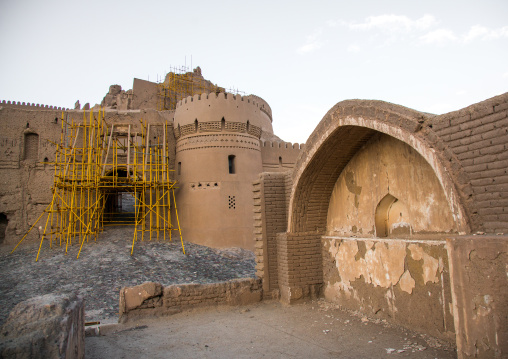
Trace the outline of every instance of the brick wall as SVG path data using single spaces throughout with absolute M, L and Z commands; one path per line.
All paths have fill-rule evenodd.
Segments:
M 293 303 L 303 298 L 311 297 L 312 298 L 320 295 L 323 282 L 323 270 L 321 246 L 321 237 L 323 233 L 312 231 L 314 232 L 292 233 L 278 233 L 277 238 L 278 270 L 278 277 L 281 300 L 287 303 Z
M 277 233 L 286 231 L 287 225 L 286 181 L 287 175 L 284 173 L 269 173 L 265 172 L 260 174 L 259 179 L 253 184 L 254 198 L 254 215 L 255 225 L 254 230 L 257 277 L 263 278 L 263 288 L 265 296 L 270 297 L 277 296 L 277 292 L 271 293 L 278 288 L 278 284 L 277 265 L 278 261 L 276 237 Z
M 456 164 L 452 169 L 458 186 L 462 192 L 465 206 L 471 221 L 472 232 L 483 231 L 489 233 L 508 233 L 508 93 L 473 105 L 461 110 L 435 117 L 428 124 L 427 138 L 448 162 Z
M 160 283 L 147 282 L 139 286 L 122 288 L 120 292 L 120 315 L 119 322 L 125 322 L 132 318 L 168 314 L 184 309 L 197 307 L 223 305 L 243 305 L 251 303 L 258 302 L 262 299 L 261 279 L 248 278 L 225 282 L 209 284 L 192 284 L 172 285 L 164 288 Z

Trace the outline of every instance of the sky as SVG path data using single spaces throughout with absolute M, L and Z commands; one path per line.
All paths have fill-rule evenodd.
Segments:
M 274 133 L 285 141 L 304 143 L 328 110 L 338 102 L 348 99 L 376 99 L 398 104 L 424 112 L 440 114 L 460 109 L 508 91 L 508 1 L 504 0 L 407 0 L 263 1 L 200 1 L 144 1 L 0 0 L 0 100 L 20 101 L 73 108 L 75 102 L 95 104 L 100 102 L 112 84 L 120 84 L 124 90 L 131 89 L 134 78 L 156 81 L 164 77 L 171 67 L 200 67 L 205 78 L 225 88 L 235 89 L 262 97 L 272 108 Z

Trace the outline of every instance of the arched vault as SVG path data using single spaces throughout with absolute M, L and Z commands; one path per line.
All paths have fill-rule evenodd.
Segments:
M 309 138 L 303 151 L 297 161 L 293 174 L 293 182 L 289 204 L 288 233 L 323 232 L 326 227 L 326 219 L 330 197 L 335 183 L 345 166 L 363 145 L 377 133 L 383 133 L 404 142 L 418 152 L 431 166 L 442 187 L 459 232 L 470 233 L 469 219 L 462 204 L 462 199 L 450 173 L 452 169 L 460 167 L 455 158 L 451 157 L 444 161 L 445 156 L 434 148 L 435 144 L 427 139 L 433 135 L 431 128 L 425 125 L 435 116 L 381 101 L 355 100 L 348 100 L 336 104 L 323 118 Z

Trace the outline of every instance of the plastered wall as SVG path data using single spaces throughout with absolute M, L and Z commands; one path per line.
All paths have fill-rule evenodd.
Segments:
M 373 138 L 354 156 L 341 173 L 333 189 L 330 201 L 327 218 L 327 233 L 342 235 L 356 235 L 362 237 L 380 237 L 402 235 L 408 236 L 426 233 L 444 233 L 457 232 L 453 217 L 439 182 L 432 169 L 422 156 L 406 144 L 392 137 L 380 134 Z M 396 201 L 391 203 L 388 209 L 378 205 L 387 196 L 395 197 Z M 376 225 L 376 215 L 382 221 L 388 221 L 384 224 Z M 386 225 L 387 232 L 382 231 Z
M 241 247 L 251 250 L 255 247 L 252 232 L 253 226 L 251 184 L 253 180 L 261 170 L 261 157 L 259 149 L 259 140 L 255 137 L 243 134 L 221 133 L 208 133 L 189 136 L 178 141 L 176 153 L 178 189 L 176 193 L 177 204 L 184 238 L 192 242 L 213 247 Z M 230 173 L 229 164 L 229 156 L 234 156 L 234 173 Z
M 272 120 L 263 109 L 266 105 L 265 101 L 260 102 L 255 98 L 244 96 L 222 93 L 217 94 L 212 93 L 190 96 L 180 101 L 177 105 L 175 117 L 175 128 L 179 126 L 181 127 L 194 123 L 196 119 L 199 122 L 221 121 L 223 117 L 226 122 L 236 122 L 247 123 L 260 128 L 264 132 L 273 133 Z
M 353 239 L 324 236 L 323 244 L 324 297 L 328 300 L 338 303 L 344 307 L 391 320 L 402 325 L 451 341 L 455 341 L 452 300 L 451 296 L 446 241 L 417 241 L 393 239 Z
M 450 261 L 450 269 L 455 327 L 457 335 L 457 350 L 458 358 L 503 358 L 508 356 L 508 294 L 507 266 L 508 262 L 508 236 L 466 236 L 447 239 L 447 248 Z

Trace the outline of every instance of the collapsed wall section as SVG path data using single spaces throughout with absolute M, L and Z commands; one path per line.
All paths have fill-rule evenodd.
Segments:
M 120 294 L 119 322 L 126 322 L 135 318 L 150 316 L 156 316 L 172 314 L 187 309 L 199 307 L 229 305 L 244 305 L 259 302 L 262 298 L 261 279 L 246 278 L 224 282 L 209 284 L 183 284 L 164 287 L 159 283 L 147 282 L 134 287 L 125 287 L 121 289 Z

